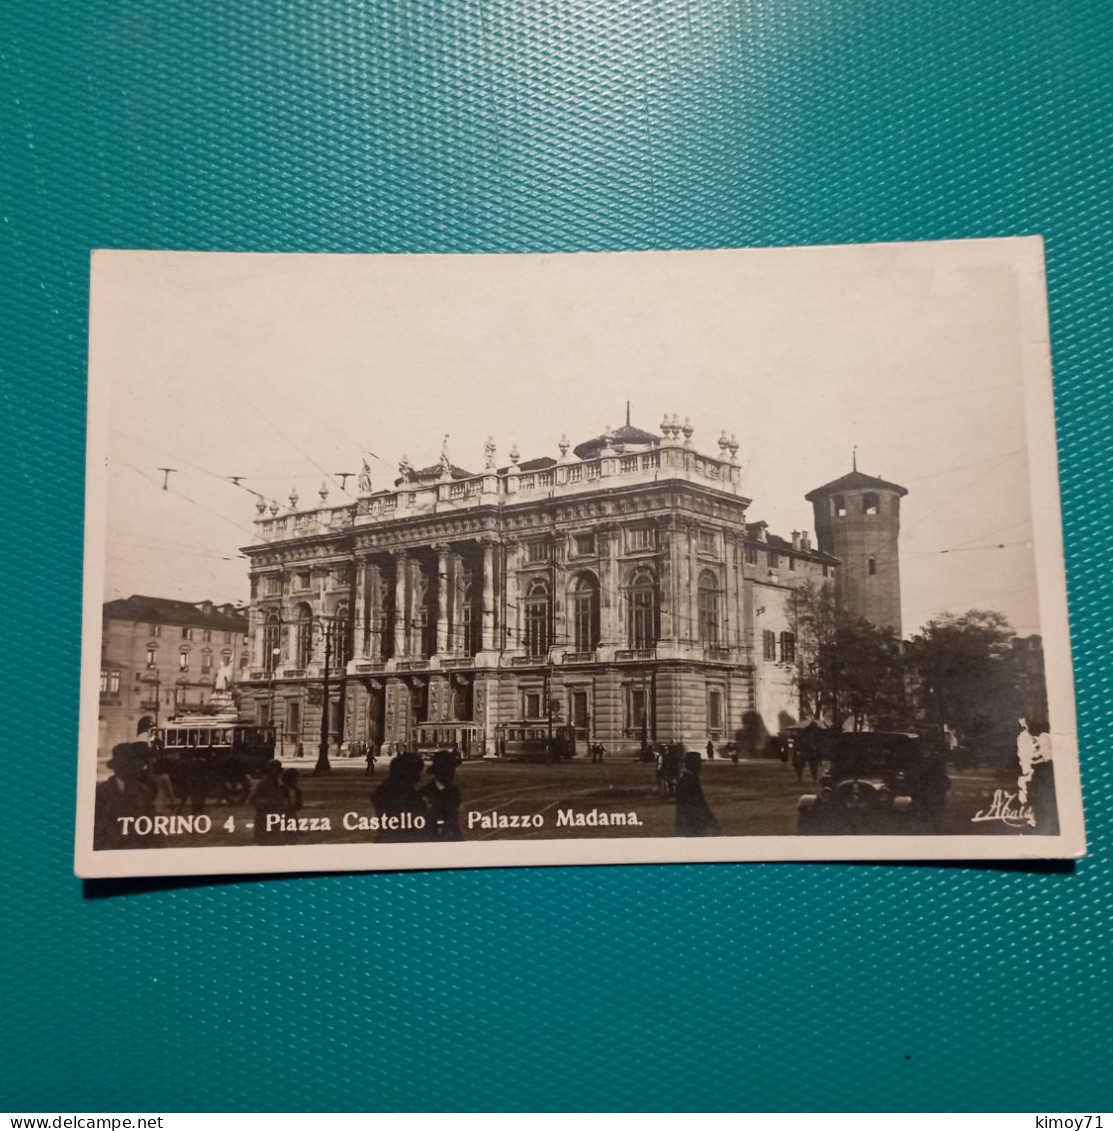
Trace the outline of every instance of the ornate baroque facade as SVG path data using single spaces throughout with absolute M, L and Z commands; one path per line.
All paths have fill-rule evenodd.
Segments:
M 798 718 L 791 592 L 802 581 L 833 577 L 837 562 L 796 531 L 790 541 L 767 535 L 764 523 L 748 523 L 736 442 L 722 434 L 716 455 L 701 454 L 675 416 L 656 435 L 627 425 L 574 448 L 562 439 L 559 457 L 522 461 L 514 448 L 508 466 L 497 467 L 493 442 L 486 443 L 483 471 L 473 473 L 451 464 L 446 451 L 434 467 L 414 470 L 404 458 L 392 487 L 375 490 L 365 464 L 355 503 L 330 505 L 323 485 L 319 505 L 306 510 L 292 493 L 289 512 L 259 504 L 258 541 L 250 547 L 252 664 L 240 689 L 245 709 L 277 724 L 285 744 L 317 745 L 327 688 L 330 742 L 410 742 L 436 724 L 452 725 L 474 753 L 493 753 L 507 725 L 574 725 L 580 750 L 598 739 L 612 752 L 633 751 L 644 738 L 696 745 L 738 739 L 751 751 Z

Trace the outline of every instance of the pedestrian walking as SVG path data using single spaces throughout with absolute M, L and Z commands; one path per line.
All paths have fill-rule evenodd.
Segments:
M 460 787 L 454 782 L 457 765 L 456 752 L 452 750 L 442 750 L 434 753 L 427 771 L 432 780 L 420 789 L 419 793 L 423 797 L 428 809 L 428 825 L 425 839 L 457 841 L 464 839 L 459 822 L 459 813 L 462 797 Z
M 715 748 L 713 739 L 709 737 L 706 746 L 706 753 L 709 761 L 714 760 L 715 754 Z
M 381 822 L 378 843 L 405 843 L 424 840 L 427 826 L 427 806 L 418 789 L 424 765 L 421 755 L 403 750 L 390 761 L 387 779 L 372 792 L 371 802 Z
M 679 835 L 698 836 L 718 835 L 719 825 L 705 798 L 700 780 L 701 758 L 699 751 L 689 751 L 684 755 L 682 768 L 675 787 L 676 807 L 676 830 Z
M 376 764 L 376 754 L 374 740 L 368 740 L 365 744 L 365 761 L 366 765 L 365 772 L 365 777 L 369 776 L 373 776 Z

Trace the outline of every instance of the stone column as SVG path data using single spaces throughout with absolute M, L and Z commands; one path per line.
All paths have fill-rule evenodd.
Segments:
M 659 535 L 663 542 L 658 557 L 659 590 L 660 598 L 660 640 L 665 643 L 675 643 L 677 634 L 677 591 L 675 571 L 673 567 L 672 557 L 675 540 L 675 532 L 671 529 L 660 529 Z
M 448 615 L 449 611 L 448 600 L 449 572 L 448 549 L 446 544 L 441 543 L 434 546 L 437 553 L 437 601 L 436 640 L 435 651 L 439 656 L 448 653 Z
M 418 597 L 420 592 L 422 577 L 421 563 L 417 558 L 410 556 L 408 563 L 408 598 L 406 608 L 406 623 L 407 654 L 412 657 L 423 657 L 424 638 L 421 617 L 424 609 L 418 605 Z
M 353 600 L 353 656 L 358 659 L 363 658 L 366 654 L 368 609 L 367 608 L 367 566 L 361 562 L 357 562 L 355 566 L 355 590 Z
M 571 647 L 571 634 L 567 614 L 567 575 L 565 565 L 565 551 L 566 541 L 562 538 L 556 538 L 551 547 L 551 560 L 550 583 L 552 588 L 551 601 L 551 619 L 550 648 L 555 647 L 561 650 Z
M 729 596 L 725 615 L 727 620 L 725 641 L 728 646 L 739 647 L 743 644 L 741 633 L 742 618 L 741 613 L 741 579 L 744 550 L 742 543 L 729 535 L 724 535 L 727 558 Z
M 366 582 L 367 598 L 366 615 L 367 621 L 365 654 L 372 660 L 381 661 L 384 649 L 383 632 L 383 614 L 384 598 L 382 568 L 377 564 L 366 563 Z
M 508 650 L 516 650 L 520 644 L 520 632 L 521 620 L 519 607 L 518 578 L 518 558 L 520 543 L 517 539 L 506 539 L 504 543 L 505 551 L 505 618 L 504 626 L 505 646 Z
M 700 565 L 697 554 L 698 548 L 698 531 L 694 525 L 689 524 L 687 531 L 688 579 L 687 594 L 689 613 L 690 637 L 692 643 L 697 646 L 700 642 L 699 632 L 698 582 L 700 570 Z
M 464 635 L 464 623 L 461 615 L 463 596 L 463 572 L 461 556 L 459 552 L 450 551 L 447 556 L 449 568 L 448 590 L 450 599 L 449 616 L 449 630 L 448 649 L 450 654 L 458 655 L 463 653 Z
M 486 538 L 483 542 L 481 641 L 481 651 L 490 651 L 494 646 L 494 541 Z
M 401 658 L 407 655 L 409 610 L 407 604 L 407 577 L 409 562 L 409 555 L 405 550 L 394 551 L 395 573 L 394 606 L 394 658 Z
M 621 588 L 622 580 L 618 563 L 619 541 L 622 535 L 621 529 L 613 525 L 597 526 L 596 537 L 603 539 L 600 556 L 600 645 L 621 648 L 625 647 L 625 639 L 622 622 L 622 603 Z
M 678 619 L 677 636 L 681 641 L 690 643 L 696 635 L 693 620 L 693 590 L 692 559 L 693 555 L 690 530 L 687 524 L 683 523 L 677 529 L 677 552 L 679 568 L 677 583 L 677 595 L 676 606 Z

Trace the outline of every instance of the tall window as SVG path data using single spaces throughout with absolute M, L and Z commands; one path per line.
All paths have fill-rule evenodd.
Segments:
M 862 502 L 864 515 L 875 515 L 879 513 L 880 507 L 880 499 L 878 494 L 874 493 L 865 493 Z
M 573 645 L 576 652 L 591 652 L 599 645 L 599 586 L 593 575 L 581 572 L 573 581 L 571 596 L 571 607 L 573 627 Z
M 549 560 L 549 543 L 544 540 L 529 541 L 525 543 L 525 560 L 530 563 L 545 562 Z
M 752 565 L 758 565 L 758 548 L 751 546 L 746 546 L 744 552 L 745 564 Z
M 192 640 L 194 631 L 192 627 L 182 627 L 181 632 L 181 638 L 184 640 Z
M 767 553 L 768 568 L 775 569 L 779 567 L 779 553 L 774 550 L 769 550 Z
M 720 642 L 720 593 L 717 579 L 711 571 L 705 570 L 700 574 L 698 584 L 698 621 L 699 641 L 706 646 L 717 646 Z
M 845 517 L 847 512 L 846 507 L 846 501 L 844 496 L 840 495 L 836 495 L 832 497 L 832 506 L 833 514 L 837 517 Z
M 102 669 L 100 677 L 100 693 L 115 696 L 119 696 L 121 678 L 119 670 L 114 670 Z
M 162 624 L 151 623 L 149 627 L 151 636 L 158 637 L 162 635 Z
M 147 668 L 154 668 L 157 664 L 157 647 L 153 646 L 148 646 L 146 652 L 146 664 Z
M 202 634 L 202 638 L 203 642 L 211 642 L 212 636 L 211 629 L 204 629 Z
M 474 655 L 477 650 L 478 635 L 475 630 L 475 619 L 474 588 L 472 583 L 468 582 L 463 589 L 460 611 L 460 622 L 462 641 L 462 650 L 465 655 Z
M 546 582 L 538 579 L 533 581 L 529 586 L 524 604 L 525 638 L 526 651 L 531 656 L 542 656 L 548 651 L 550 639 L 550 591 Z
M 708 729 L 713 732 L 720 732 L 723 724 L 723 692 L 718 689 L 711 689 L 708 693 Z
M 648 689 L 641 685 L 631 685 L 627 687 L 625 719 L 625 729 L 628 735 L 639 736 L 648 736 L 649 711 L 648 706 L 649 700 Z
M 871 576 L 876 575 L 877 571 L 877 566 L 875 557 L 871 556 L 868 560 L 868 574 Z
M 699 552 L 711 555 L 717 554 L 717 535 L 714 530 L 700 529 L 698 535 L 698 546 Z
M 337 606 L 331 626 L 332 634 L 332 663 L 336 666 L 343 666 L 351 657 L 351 648 L 349 626 L 349 603 L 345 601 L 340 601 Z
M 762 636 L 763 646 L 763 659 L 767 661 L 776 661 L 776 634 L 771 630 L 763 630 Z
M 657 634 L 657 610 L 655 577 L 649 572 L 642 569 L 636 573 L 632 579 L 627 591 L 627 612 L 628 646 L 633 649 L 643 649 L 655 646 Z
M 189 657 L 190 655 L 188 650 L 182 650 L 179 654 L 179 670 L 184 672 L 189 670 Z
M 308 605 L 302 604 L 296 609 L 296 628 L 295 667 L 301 669 L 307 668 L 312 659 L 313 651 L 312 631 L 313 623 L 312 613 Z
M 796 658 L 796 639 L 795 634 L 785 631 L 780 633 L 780 658 L 782 663 L 794 663 Z
M 415 601 L 418 640 L 421 656 L 431 656 L 436 650 L 436 593 L 429 577 L 423 570 L 419 570 L 416 578 Z
M 264 668 L 267 673 L 272 673 L 276 668 L 280 652 L 280 625 L 278 615 L 271 613 L 263 625 L 262 643 L 263 651 L 262 659 Z
M 203 673 L 210 673 L 212 670 L 212 655 L 210 651 L 207 650 L 202 653 L 202 660 L 201 669 Z

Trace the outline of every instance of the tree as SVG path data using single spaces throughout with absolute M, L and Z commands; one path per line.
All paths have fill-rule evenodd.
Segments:
M 793 609 L 798 658 L 797 684 L 802 716 L 822 719 L 836 729 L 843 729 L 848 718 L 855 730 L 896 728 L 904 723 L 905 703 L 900 640 L 892 630 L 875 625 L 840 608 L 831 585 L 808 582 L 794 590 Z
M 954 732 L 975 757 L 990 758 L 1008 753 L 1015 745 L 1016 721 L 1022 710 L 1014 667 L 1009 661 L 1010 642 L 1015 634 L 1004 615 L 993 610 L 971 610 L 960 615 L 945 613 L 929 621 L 907 647 L 914 701 L 924 726 L 940 734 L 945 726 Z

